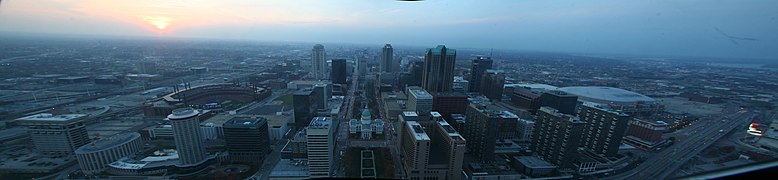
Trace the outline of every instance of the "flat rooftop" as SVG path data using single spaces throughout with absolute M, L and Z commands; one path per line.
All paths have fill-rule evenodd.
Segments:
M 554 165 L 539 158 L 534 156 L 515 156 L 512 158 L 527 167 L 532 168 L 555 168 L 558 166 L 554 166 Z
M 28 121 L 67 121 L 76 119 L 81 118 L 87 116 L 87 114 L 66 114 L 54 115 L 50 113 L 39 113 L 41 114 L 37 114 L 16 119 L 17 121 L 21 120 Z
M 309 125 L 309 128 L 318 129 L 329 128 L 330 125 L 332 121 L 330 117 L 314 117 L 311 121 Z
M 503 118 L 511 118 L 516 119 L 519 117 L 513 113 L 509 111 L 500 111 L 499 114 L 500 117 Z
M 261 124 L 266 122 L 265 118 L 259 117 L 253 118 L 255 117 L 236 117 L 229 120 L 223 124 L 223 127 L 228 128 L 242 128 L 257 127 L 257 125 Z
M 287 114 L 283 114 L 279 115 L 261 115 L 261 117 L 263 117 L 267 119 L 269 129 L 270 128 L 276 128 L 281 127 L 290 122 L 292 116 Z
M 559 90 L 575 95 L 579 96 L 579 99 L 586 101 L 590 101 L 602 103 L 626 103 L 647 102 L 651 103 L 656 101 L 654 99 L 644 95 L 634 92 L 618 88 L 611 87 L 593 86 L 581 86 L 577 87 L 567 87 L 559 88 Z
M 433 98 L 431 94 L 426 91 L 422 89 L 411 88 L 407 90 L 417 99 L 429 99 L 431 100 Z
M 403 114 L 404 116 L 411 117 L 417 117 L 418 115 L 416 112 L 412 111 L 404 111 Z
M 299 160 L 281 159 L 275 166 L 270 173 L 269 178 L 281 178 L 298 177 L 306 180 L 309 176 L 307 160 Z
M 630 116 L 625 113 L 624 112 L 613 109 L 606 107 L 602 104 L 591 102 L 584 102 L 583 105 L 584 106 L 590 107 L 603 111 L 618 115 L 619 116 Z
M 528 89 L 533 89 L 544 90 L 546 91 L 551 90 L 558 89 L 558 87 L 546 84 L 505 84 L 504 87 L 518 87 Z
M 381 97 L 384 99 L 396 99 L 407 100 L 407 96 L 403 93 L 399 92 L 395 92 L 393 91 L 391 92 L 383 92 L 381 93 Z
M 544 106 L 540 108 L 540 111 L 546 112 L 554 116 L 556 116 L 568 121 L 575 123 L 586 123 L 582 121 L 581 121 L 579 117 L 567 114 L 561 113 L 559 113 L 557 109 L 552 108 L 545 106 Z
M 241 114 L 263 115 L 272 115 L 278 112 L 291 110 L 293 108 L 287 107 L 283 105 L 262 105 L 264 106 L 259 106 L 255 108 L 251 109 L 244 113 Z
M 118 134 L 92 142 L 83 146 L 79 147 L 75 152 L 77 154 L 89 153 L 101 151 L 109 149 L 118 146 L 128 143 L 136 139 L 140 138 L 140 134 L 136 132 L 132 132 L 130 133 L 124 133 Z
M 418 122 L 414 121 L 406 121 L 406 122 L 411 129 L 411 131 L 418 142 L 420 140 L 425 140 L 429 141 L 430 139 L 426 132 L 423 129 L 423 128 Z
M 447 132 L 448 136 L 452 137 L 452 139 L 459 140 L 465 140 L 461 136 L 450 124 L 443 120 L 438 120 L 437 123 Z

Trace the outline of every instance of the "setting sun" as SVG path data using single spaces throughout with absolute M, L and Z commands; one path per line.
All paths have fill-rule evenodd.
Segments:
M 143 20 L 156 28 L 160 30 L 164 30 L 168 28 L 172 19 L 167 17 L 147 17 Z

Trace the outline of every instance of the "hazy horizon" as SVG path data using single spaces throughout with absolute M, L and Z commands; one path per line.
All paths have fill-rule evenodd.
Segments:
M 628 2 L 604 0 L 581 2 L 476 1 L 430 1 L 416 2 L 380 1 L 338 1 L 334 2 L 312 1 L 226 1 L 222 2 L 204 1 L 141 1 L 45 0 L 33 1 L 2 1 L 0 13 L 0 32 L 12 33 L 89 36 L 118 36 L 160 38 L 184 38 L 274 42 L 312 42 L 352 44 L 392 44 L 425 47 L 440 44 L 460 48 L 487 49 L 590 54 L 617 54 L 621 55 L 766 59 L 778 59 L 778 33 L 778 13 L 771 7 L 778 7 L 778 1 L 706 1 L 696 0 L 680 2 Z

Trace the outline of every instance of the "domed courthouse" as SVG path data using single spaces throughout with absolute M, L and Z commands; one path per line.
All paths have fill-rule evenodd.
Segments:
M 378 135 L 383 134 L 384 123 L 381 119 L 377 119 L 373 120 L 369 109 L 365 107 L 361 115 L 361 120 L 353 119 L 349 120 L 349 130 L 350 134 L 354 134 L 361 133 L 360 138 L 366 140 L 372 139 L 373 132 Z

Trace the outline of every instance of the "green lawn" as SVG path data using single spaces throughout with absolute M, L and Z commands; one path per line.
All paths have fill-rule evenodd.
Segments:
M 388 157 L 392 157 L 384 154 L 388 153 L 387 148 L 349 148 L 344 156 L 344 160 L 346 171 L 346 176 L 350 178 L 359 178 L 361 169 L 360 165 L 361 155 L 361 150 L 367 150 L 365 149 L 373 150 L 377 176 L 377 178 L 390 179 L 394 178 L 394 162 L 390 159 L 385 158 Z
M 282 105 L 289 106 L 293 106 L 293 94 L 291 93 L 287 93 L 287 94 L 280 96 L 273 100 L 274 101 L 281 101 L 283 102 Z

